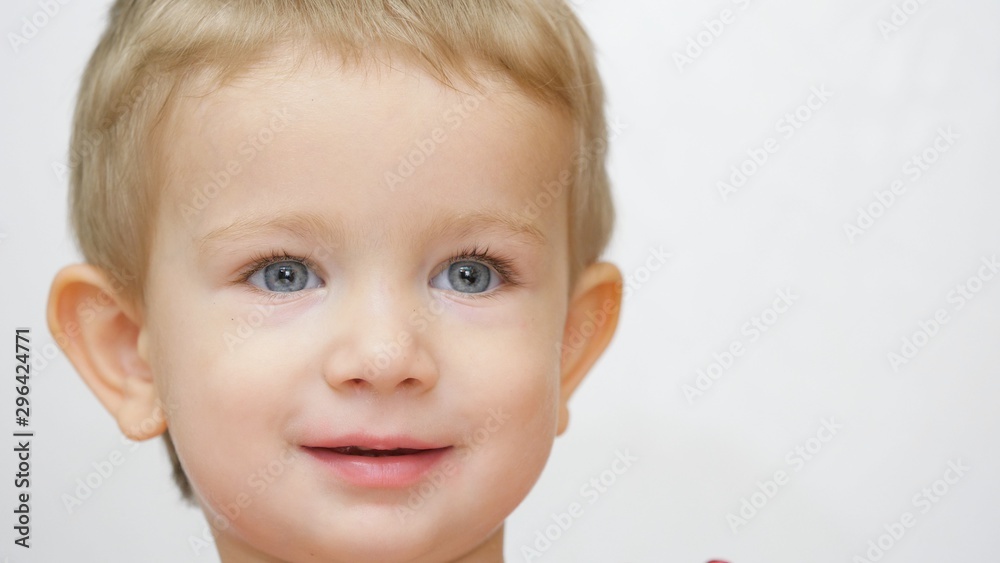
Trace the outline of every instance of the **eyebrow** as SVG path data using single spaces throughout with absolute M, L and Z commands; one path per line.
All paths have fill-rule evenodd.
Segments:
M 247 238 L 273 234 L 285 234 L 306 240 L 343 241 L 356 234 L 349 233 L 342 222 L 329 219 L 311 212 L 283 212 L 268 216 L 245 216 L 237 218 L 227 225 L 214 229 L 202 237 L 199 242 L 201 249 Z M 487 231 L 495 231 L 519 238 L 530 245 L 545 246 L 548 242 L 547 236 L 531 221 L 518 213 L 494 210 L 478 210 L 458 215 L 437 217 L 424 229 L 423 236 L 429 240 L 451 236 L 462 239 Z

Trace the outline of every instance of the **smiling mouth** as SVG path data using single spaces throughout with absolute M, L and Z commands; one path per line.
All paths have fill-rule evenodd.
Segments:
M 428 449 L 420 449 L 398 448 L 385 450 L 366 448 L 358 446 L 345 446 L 347 447 L 324 448 L 339 454 L 346 455 L 370 457 L 377 457 L 400 456 L 411 455 L 441 450 L 446 448 Z
M 323 446 L 301 446 L 306 453 L 333 474 L 342 484 L 362 489 L 376 489 L 387 490 L 411 487 L 421 482 L 433 468 L 447 461 L 455 446 L 433 447 L 412 447 L 417 446 L 437 446 L 432 443 L 422 443 L 416 440 L 399 440 L 395 443 L 371 440 L 374 447 L 353 445 L 345 446 L 334 443 Z M 453 467 L 449 471 L 453 472 L 457 469 Z M 399 445 L 408 447 L 391 447 Z

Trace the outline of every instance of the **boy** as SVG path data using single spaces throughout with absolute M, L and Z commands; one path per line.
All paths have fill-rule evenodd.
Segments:
M 50 292 L 48 325 L 82 377 L 132 440 L 165 437 L 182 493 L 205 511 L 223 561 L 503 561 L 503 521 L 528 493 L 545 465 L 553 440 L 568 426 L 568 399 L 609 342 L 617 324 L 622 282 L 618 268 L 598 260 L 610 236 L 613 214 L 604 162 L 606 139 L 602 92 L 588 39 L 566 6 L 557 1 L 371 1 L 315 0 L 241 2 L 120 0 L 83 78 L 73 132 L 72 222 L 87 262 L 60 270 Z

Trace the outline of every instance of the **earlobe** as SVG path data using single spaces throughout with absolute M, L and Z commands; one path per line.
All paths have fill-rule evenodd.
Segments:
M 166 430 L 166 421 L 149 365 L 146 337 L 138 311 L 116 287 L 100 268 L 87 264 L 76 264 L 63 268 L 56 276 L 49 294 L 47 318 L 50 331 L 82 378 L 109 412 L 115 417 L 121 430 L 131 439 L 140 440 L 154 437 Z
M 569 424 L 568 400 L 609 344 L 617 326 L 621 306 L 623 282 L 621 272 L 615 265 L 605 262 L 596 262 L 581 273 L 570 300 L 561 348 L 561 373 L 559 417 L 557 434 L 562 434 Z

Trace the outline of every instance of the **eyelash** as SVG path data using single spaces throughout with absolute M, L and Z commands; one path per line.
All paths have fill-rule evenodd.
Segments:
M 445 268 L 462 261 L 477 261 L 491 266 L 501 278 L 504 283 L 501 287 L 506 286 L 516 287 L 520 285 L 520 279 L 513 266 L 513 260 L 509 258 L 490 251 L 488 246 L 481 247 L 477 244 L 463 250 L 446 261 Z M 264 291 L 251 285 L 247 282 L 255 273 L 271 264 L 286 261 L 296 261 L 300 262 L 313 271 L 319 270 L 318 266 L 311 260 L 310 256 L 296 256 L 277 250 L 264 253 L 257 253 L 251 256 L 250 262 L 237 276 L 237 282 L 267 295 L 272 298 L 282 296 L 276 293 Z M 496 289 L 487 293 L 479 294 L 464 294 L 468 297 L 475 298 L 494 298 L 499 291 Z
M 509 258 L 490 251 L 488 246 L 482 247 L 477 244 L 467 248 L 446 261 L 445 269 L 458 262 L 469 260 L 481 262 L 490 266 L 499 274 L 504 284 L 489 292 L 476 294 L 470 293 L 462 295 L 475 299 L 487 299 L 496 298 L 499 292 L 505 287 L 509 288 L 519 286 L 521 282 L 513 266 L 513 260 Z
M 286 261 L 297 261 L 302 263 L 311 269 L 317 269 L 317 265 L 312 262 L 309 256 L 302 257 L 288 254 L 282 251 L 273 250 L 267 253 L 258 253 L 251 256 L 250 263 L 242 269 L 238 277 L 239 282 L 246 282 L 255 273 L 261 269 L 271 264 Z
M 236 282 L 262 295 L 269 300 L 277 300 L 288 297 L 288 295 L 276 292 L 266 291 L 248 283 L 248 280 L 257 272 L 271 264 L 286 261 L 295 261 L 300 262 L 311 270 L 315 271 L 319 270 L 318 265 L 313 262 L 309 256 L 302 256 L 292 255 L 283 251 L 275 250 L 253 254 L 250 259 L 250 263 L 241 270 L 237 277 Z

